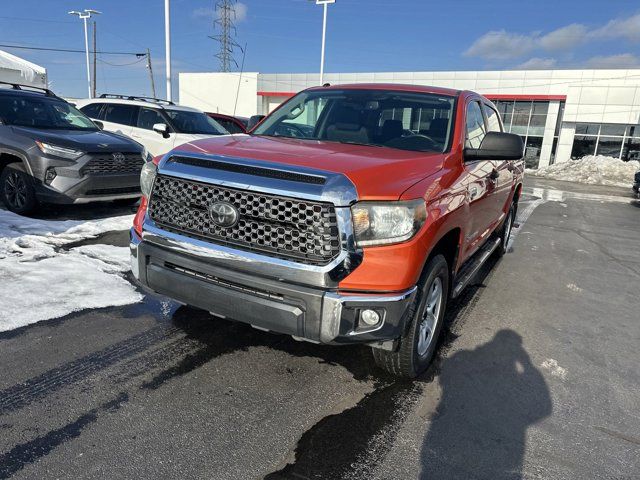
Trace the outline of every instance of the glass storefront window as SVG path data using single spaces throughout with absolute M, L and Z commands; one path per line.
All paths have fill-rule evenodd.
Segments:
M 622 146 L 623 139 L 620 137 L 602 137 L 602 135 L 599 139 L 597 148 L 596 153 L 598 155 L 608 156 L 612 157 L 619 158 Z
M 575 134 L 576 133 L 577 134 L 598 135 L 600 126 L 599 124 L 576 124 Z
M 534 169 L 538 168 L 538 167 L 543 140 L 543 137 L 529 136 L 527 139 L 526 143 L 524 161 L 525 159 L 525 167 Z
M 601 136 L 605 135 L 606 136 L 624 136 L 626 131 L 627 125 L 606 124 L 601 125 L 600 134 Z
M 543 136 L 545 128 L 547 116 L 545 115 L 532 115 L 531 118 L 528 131 L 528 135 L 539 136 Z
M 533 109 L 532 113 L 535 115 L 545 115 L 545 117 L 548 113 L 549 103 L 547 102 L 533 102 Z
M 571 158 L 574 159 L 579 159 L 585 156 L 594 154 L 597 142 L 597 137 L 593 136 L 580 136 L 576 135 L 574 138 L 573 149 L 572 147 Z
M 633 160 L 640 161 L 640 139 L 636 138 L 627 138 L 623 147 L 621 159 L 625 161 L 629 161 Z M 636 130 L 640 130 L 640 129 L 636 128 Z

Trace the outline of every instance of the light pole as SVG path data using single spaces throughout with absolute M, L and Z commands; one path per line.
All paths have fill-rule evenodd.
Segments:
M 67 12 L 71 15 L 76 15 L 83 20 L 84 24 L 85 45 L 86 61 L 87 76 L 88 86 L 88 95 L 90 99 L 94 96 L 92 94 L 91 81 L 90 64 L 89 57 L 88 34 L 87 21 L 93 14 L 97 15 L 102 13 L 98 11 L 90 9 L 86 9 L 81 12 L 79 11 L 73 11 Z
M 326 29 L 327 21 L 327 17 L 328 5 L 335 3 L 336 0 L 316 0 L 316 5 L 323 5 L 323 19 L 322 40 L 321 53 L 320 76 L 320 85 L 324 85 L 324 71 L 325 49 Z
M 170 28 L 170 0 L 165 0 L 165 49 L 166 77 L 166 90 L 167 100 L 170 101 L 172 100 L 171 71 L 171 51 Z

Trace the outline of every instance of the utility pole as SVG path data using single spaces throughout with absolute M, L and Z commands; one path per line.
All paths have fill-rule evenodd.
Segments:
M 92 17 L 92 15 L 102 13 L 98 11 L 90 9 L 86 9 L 81 12 L 79 11 L 73 11 L 67 12 L 71 15 L 75 15 L 82 19 L 84 24 L 85 47 L 86 59 L 87 82 L 89 98 L 93 98 L 92 94 L 91 73 L 90 68 L 88 40 L 88 33 L 87 20 Z
M 97 24 L 95 20 L 93 22 L 93 77 L 92 92 L 92 96 L 94 99 L 97 95 L 97 38 L 96 40 L 97 34 L 96 32 Z
M 230 72 L 232 62 L 237 67 L 239 66 L 233 57 L 233 48 L 236 47 L 240 48 L 238 44 L 231 38 L 235 36 L 236 30 L 234 23 L 236 19 L 236 0 L 221 0 L 215 3 L 215 12 L 214 29 L 221 33 L 209 37 L 219 43 L 220 47 L 219 52 L 214 56 L 219 59 L 219 68 L 221 72 Z
M 155 85 L 152 67 L 152 64 L 150 52 L 149 48 L 147 48 L 147 65 L 149 72 L 151 85 L 152 93 L 152 97 L 157 99 L 156 94 Z
M 171 70 L 171 50 L 170 27 L 170 0 L 165 0 L 165 51 L 166 59 L 165 57 L 166 69 L 166 97 L 168 101 L 172 100 Z

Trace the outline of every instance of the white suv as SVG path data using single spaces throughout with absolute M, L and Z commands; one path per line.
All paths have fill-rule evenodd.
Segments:
M 169 101 L 145 97 L 104 94 L 98 98 L 75 101 L 78 108 L 86 115 L 92 119 L 105 130 L 126 135 L 143 145 L 149 154 L 153 156 L 164 154 L 175 147 L 193 140 L 214 136 L 230 134 L 221 125 L 199 110 L 187 107 L 178 106 Z

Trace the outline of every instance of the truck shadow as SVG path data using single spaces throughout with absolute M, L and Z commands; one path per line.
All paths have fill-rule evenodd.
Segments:
M 441 362 L 438 380 L 442 390 L 441 398 L 430 421 L 429 429 L 422 446 L 421 457 L 422 471 L 420 479 L 459 478 L 520 479 L 525 446 L 527 428 L 551 414 L 552 404 L 549 389 L 541 373 L 535 368 L 522 344 L 522 338 L 514 331 L 505 329 L 498 332 L 490 341 L 471 350 L 460 350 Z

